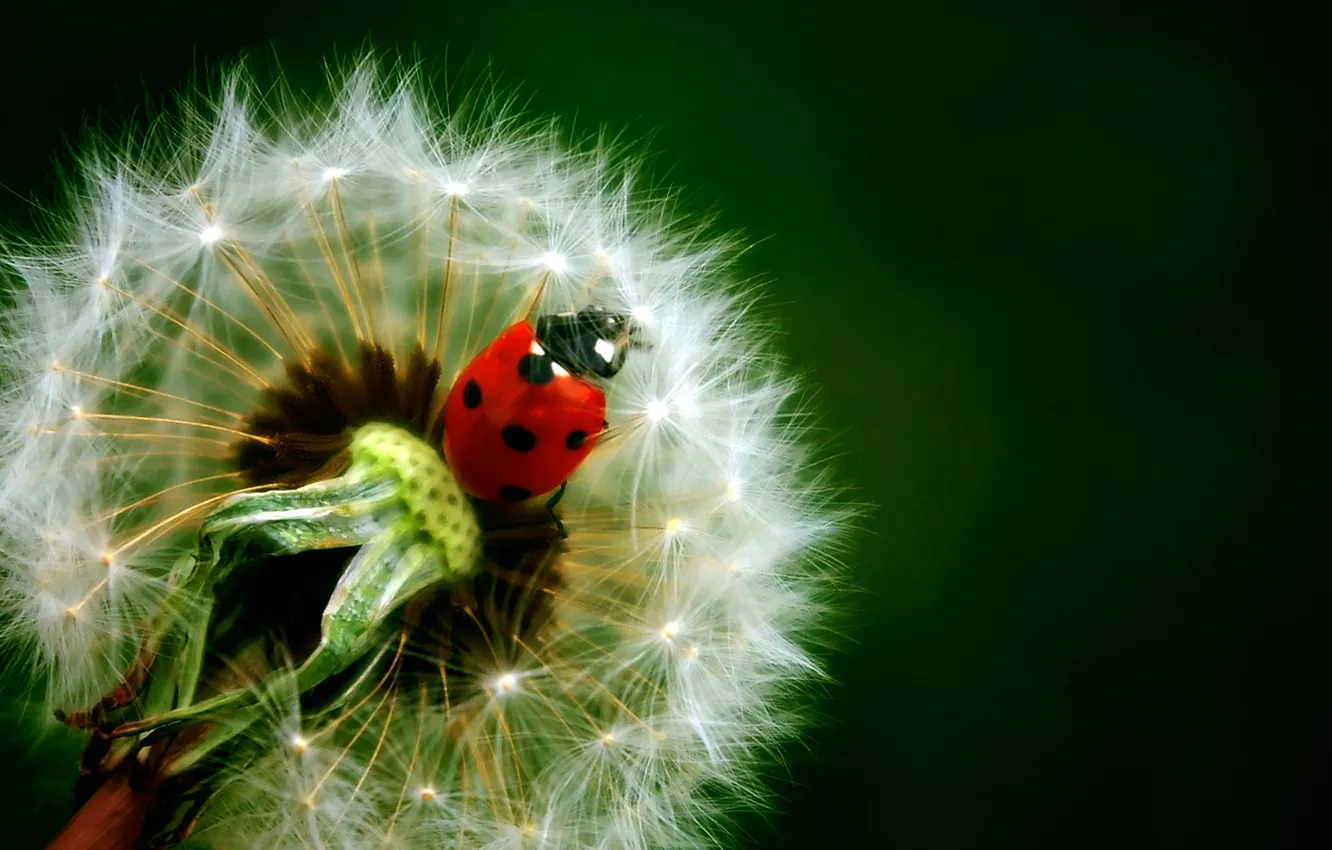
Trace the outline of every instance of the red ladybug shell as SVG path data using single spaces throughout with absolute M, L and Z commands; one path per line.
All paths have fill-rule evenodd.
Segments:
M 444 410 L 444 449 L 447 463 L 465 490 L 479 499 L 495 501 L 519 501 L 553 490 L 567 479 L 595 445 L 604 424 L 606 400 L 603 390 L 563 369 L 538 343 L 534 327 L 525 320 L 509 327 L 467 365 L 450 390 Z

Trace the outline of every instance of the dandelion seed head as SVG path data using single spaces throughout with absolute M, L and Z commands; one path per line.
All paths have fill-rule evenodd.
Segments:
M 0 247 L 15 299 L 0 328 L 0 505 L 8 519 L 0 543 L 0 637 L 45 687 L 51 708 L 84 709 L 123 681 L 150 623 L 186 623 L 202 604 L 173 594 L 206 515 L 235 492 L 317 480 L 333 457 L 309 450 L 376 416 L 413 428 L 422 441 L 454 375 L 507 326 L 526 317 L 596 307 L 630 315 L 640 337 L 616 376 L 604 382 L 607 427 L 555 509 L 568 537 L 521 551 L 486 544 L 476 578 L 414 601 L 411 634 L 375 645 L 348 675 L 346 698 L 320 711 L 292 690 L 261 694 L 262 716 L 235 738 L 250 750 L 218 776 L 196 834 L 242 846 L 699 848 L 721 842 L 727 809 L 760 804 L 762 759 L 799 730 L 809 683 L 816 678 L 845 513 L 806 446 L 800 391 L 754 314 L 754 292 L 732 283 L 733 245 L 692 224 L 634 181 L 633 160 L 603 146 L 566 147 L 555 127 L 516 116 L 501 97 L 479 98 L 472 112 L 440 115 L 410 69 L 384 75 L 366 61 L 335 82 L 333 100 L 294 118 L 237 73 L 149 145 L 90 147 L 61 239 Z M 288 597 L 317 623 L 334 585 Z M 529 524 L 550 522 L 533 493 L 535 508 L 503 507 Z M 591 354 L 611 363 L 616 349 L 604 341 Z M 168 150 L 160 163 L 141 160 L 141 150 Z M 251 601 L 276 595 L 257 578 Z M 239 649 L 227 664 L 258 663 Z

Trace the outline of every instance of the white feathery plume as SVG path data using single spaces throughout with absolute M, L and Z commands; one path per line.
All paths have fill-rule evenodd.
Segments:
M 797 384 L 770 346 L 769 328 L 749 313 L 756 294 L 727 280 L 731 246 L 675 219 L 666 199 L 631 190 L 631 168 L 602 148 L 580 152 L 563 146 L 553 125 L 523 123 L 493 99 L 468 114 L 441 117 L 425 104 L 410 70 L 385 78 L 366 60 L 346 75 L 329 110 L 268 111 L 241 74 L 231 75 L 215 104 L 183 108 L 185 120 L 142 144 L 88 153 L 70 221 L 48 241 L 7 244 L 3 258 L 15 291 L 0 337 L 0 559 L 5 638 L 45 685 L 52 708 L 88 705 L 118 684 L 167 592 L 167 576 L 211 507 L 254 482 L 238 463 L 238 446 L 268 444 L 251 419 L 316 351 L 354 372 L 359 345 L 377 345 L 402 364 L 418 346 L 440 360 L 442 395 L 462 366 L 538 299 L 542 314 L 596 305 L 634 316 L 647 341 L 607 385 L 609 434 L 576 473 L 558 510 L 568 530 L 554 580 L 509 599 L 481 589 L 454 622 L 477 633 L 386 647 L 384 673 L 339 712 L 303 717 L 295 693 L 265 694 L 265 721 L 244 732 L 252 756 L 224 768 L 194 830 L 199 841 L 229 847 L 697 847 L 725 841 L 718 815 L 763 800 L 758 774 L 771 747 L 799 729 L 807 686 L 821 674 L 811 651 L 821 640 L 844 511 L 810 456 Z M 446 682 L 413 688 L 403 673 L 411 656 L 434 660 Z

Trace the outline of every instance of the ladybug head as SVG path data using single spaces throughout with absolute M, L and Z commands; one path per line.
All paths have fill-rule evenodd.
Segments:
M 627 314 L 615 313 L 596 306 L 573 312 L 544 316 L 537 320 L 535 328 L 537 340 L 555 361 L 575 376 L 613 377 L 622 368 L 628 349 L 639 345 L 632 317 Z

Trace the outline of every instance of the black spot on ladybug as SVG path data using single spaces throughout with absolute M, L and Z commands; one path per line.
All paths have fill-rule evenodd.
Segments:
M 608 430 L 608 421 L 604 420 L 603 421 L 601 425 L 601 429 L 603 432 L 607 430 Z
M 511 424 L 504 427 L 502 431 L 502 438 L 505 445 L 514 451 L 523 452 L 531 451 L 535 447 L 537 439 L 534 433 L 521 425 Z
M 515 502 L 527 500 L 532 496 L 531 492 L 524 488 L 512 485 L 503 485 L 498 490 L 500 497 L 506 500 Z
M 525 381 L 532 384 L 543 385 L 550 382 L 553 378 L 552 359 L 547 356 L 528 353 L 519 359 L 517 366 L 517 370 L 520 377 Z
M 570 450 L 577 450 L 582 448 L 586 440 L 587 436 L 586 432 L 581 430 L 574 430 L 567 435 L 566 442 L 566 448 Z
M 470 409 L 474 409 L 479 406 L 482 400 L 482 395 L 481 390 L 477 382 L 473 379 L 468 381 L 463 390 L 463 402 L 466 408 Z

